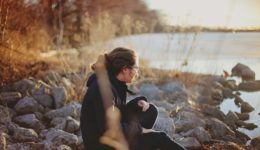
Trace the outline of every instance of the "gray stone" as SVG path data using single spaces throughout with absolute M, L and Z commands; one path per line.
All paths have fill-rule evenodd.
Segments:
M 65 117 L 70 116 L 78 120 L 79 120 L 81 107 L 81 104 L 80 104 L 76 102 L 70 102 L 69 104 L 59 109 L 53 110 L 50 111 L 45 114 L 45 118 L 46 117 L 50 119 L 52 119 L 58 117 Z
M 176 109 L 176 106 L 166 101 L 155 101 L 154 104 L 159 107 L 163 107 L 167 112 L 171 112 L 171 111 Z
M 207 122 L 211 136 L 213 137 L 211 138 L 217 139 L 221 139 L 225 136 L 228 135 L 235 136 L 235 134 L 226 124 L 219 120 L 215 118 L 210 118 Z
M 230 76 L 235 76 L 242 77 L 242 80 L 248 81 L 253 80 L 255 80 L 255 72 L 251 70 L 248 66 L 247 66 L 243 64 L 239 63 L 234 67 L 232 69 L 232 75 Z
M 36 130 L 36 131 L 40 131 L 40 130 L 45 128 L 45 126 L 36 118 L 35 114 L 25 114 L 27 115 L 18 116 L 14 118 L 14 122 L 23 127 L 30 128 L 32 128 Z
M 222 90 L 216 89 L 212 89 L 211 92 L 211 98 L 215 101 L 219 102 L 219 103 L 223 101 L 223 95 Z
M 66 121 L 67 127 L 66 125 L 65 131 L 70 132 L 68 133 L 73 133 L 77 132 L 80 128 L 80 124 L 79 121 L 76 120 L 69 116 L 67 118 L 66 116 Z
M 167 83 L 162 86 L 161 85 L 161 89 L 164 93 L 169 94 L 167 93 L 180 92 L 185 92 L 185 90 L 186 90 L 184 85 L 179 82 L 169 82 L 171 83 Z
M 260 80 L 255 80 L 257 81 L 253 81 L 243 82 L 239 84 L 238 89 L 242 91 L 253 92 L 260 91 Z
M 201 106 L 201 111 L 206 115 L 214 117 L 220 119 L 218 120 L 223 120 L 225 115 L 220 109 L 219 107 L 209 105 L 205 104 Z
M 39 104 L 31 97 L 25 96 L 27 97 L 25 97 L 19 101 L 17 103 L 14 108 L 15 108 L 15 111 L 20 114 L 27 114 L 32 113 L 38 110 L 39 106 Z
M 8 126 L 8 130 L 12 132 L 13 134 L 13 139 L 14 139 L 19 142 L 34 142 L 38 140 L 38 135 L 33 129 L 29 129 L 21 127 L 13 123 L 9 123 Z
M 180 132 L 187 131 L 196 127 L 200 126 L 204 127 L 205 125 L 205 121 L 202 119 L 198 117 L 198 115 L 191 112 L 181 111 L 182 112 L 178 112 L 176 117 L 172 119 L 174 119 L 175 130 L 177 133 Z
M 51 142 L 56 145 L 69 145 L 69 146 L 73 145 L 77 145 L 79 141 L 78 142 L 78 137 L 76 135 L 69 133 L 66 132 L 58 129 L 51 128 L 47 130 L 42 130 L 41 134 L 40 134 L 42 138 L 44 138 L 46 141 Z
M 242 102 L 241 105 L 241 113 L 247 113 L 251 112 L 255 110 L 248 102 Z
M 211 137 L 209 133 L 204 128 L 200 127 L 196 127 L 196 128 L 190 130 L 185 133 L 181 133 L 182 136 L 189 137 L 195 137 L 199 142 L 204 143 L 202 142 L 207 142 L 211 140 Z
M 183 146 L 187 148 L 197 148 L 201 147 L 201 145 L 197 139 L 193 137 L 188 137 L 179 139 L 175 140 L 178 141 L 176 142 Z
M 24 79 L 22 80 L 21 80 L 17 82 L 14 83 L 12 87 L 12 91 L 22 92 L 20 93 L 25 94 L 28 92 L 37 85 L 36 84 L 34 81 L 28 79 Z
M 248 113 L 241 113 L 235 112 L 239 119 L 240 120 L 244 121 L 249 120 L 250 116 Z
M 72 150 L 72 148 L 66 145 L 62 145 L 58 146 L 55 150 Z
M 54 96 L 54 102 L 56 110 L 58 108 L 59 108 L 63 107 L 65 103 L 65 102 L 67 99 L 67 92 L 65 88 L 63 87 L 55 87 L 57 88 L 53 88 L 52 93 L 53 98 Z
M 235 96 L 234 104 L 235 103 L 239 108 L 241 105 L 243 101 L 244 103 L 244 100 L 239 96 Z
M 21 93 L 17 92 L 3 92 L 1 93 L 0 94 L 0 104 L 8 105 L 9 107 L 13 107 L 22 97 Z
M 174 124 L 173 119 L 169 117 L 169 116 L 165 110 L 166 109 L 160 109 L 159 107 L 159 114 L 157 119 L 154 125 L 153 129 L 157 131 L 162 131 L 169 135 L 171 137 L 173 136 L 174 130 Z
M 232 90 L 228 88 L 224 88 L 223 91 L 223 97 L 226 98 L 234 98 L 234 95 Z
M 234 80 L 227 80 L 227 86 L 226 87 L 234 91 L 234 90 L 238 90 L 237 89 L 236 81 Z
M 11 121 L 11 117 L 8 107 L 3 107 L 5 106 L 0 105 L 0 117 L 1 115 L 0 119 L 0 123 L 4 124 L 10 122 Z
M 231 129 L 236 129 L 237 128 L 236 124 L 239 119 L 236 113 L 235 113 L 231 111 L 229 111 L 225 117 L 224 121 L 228 126 L 229 124 L 229 127 L 233 128 Z
M 146 84 L 142 84 L 140 87 L 140 94 L 145 96 L 150 100 L 160 100 L 162 96 L 162 92 L 156 85 L 152 84 L 144 83 Z
M 43 149 L 44 145 L 41 143 L 16 143 L 14 144 L 8 145 L 7 150 L 38 150 Z
M 249 130 L 253 130 L 258 127 L 256 124 L 252 123 L 247 123 L 243 121 L 240 121 L 240 119 L 237 123 L 238 126 L 242 128 L 248 129 Z
M 254 137 L 251 141 L 251 145 L 256 149 L 259 150 L 260 148 L 260 136 L 255 138 Z

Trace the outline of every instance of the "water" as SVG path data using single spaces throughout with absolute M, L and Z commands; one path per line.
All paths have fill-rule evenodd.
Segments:
M 176 69 L 182 71 L 186 71 L 198 73 L 223 74 L 223 70 L 230 72 L 233 67 L 239 62 L 249 66 L 256 74 L 256 79 L 260 79 L 260 56 L 260 35 L 259 31 L 254 33 L 197 33 L 199 34 L 191 33 L 180 33 L 166 34 L 162 33 L 156 34 L 146 34 L 124 37 L 115 39 L 107 44 L 107 49 L 112 49 L 119 46 L 128 47 L 135 49 L 141 58 L 146 59 L 151 67 L 166 69 Z M 246 122 L 252 122 L 258 125 L 259 128 L 252 131 L 244 129 L 238 129 L 252 137 L 260 136 L 260 118 L 258 114 L 260 111 L 260 92 L 254 92 L 250 93 L 244 92 L 240 92 L 242 93 L 241 97 L 255 108 L 255 111 L 250 113 L 250 120 Z M 227 99 L 220 106 L 222 111 L 226 113 L 230 110 L 240 112 L 240 109 L 234 104 L 233 100 Z

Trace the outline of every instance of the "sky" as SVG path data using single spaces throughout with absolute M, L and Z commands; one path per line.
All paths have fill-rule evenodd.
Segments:
M 179 25 L 184 26 L 197 25 L 209 27 L 226 27 L 237 28 L 256 27 L 260 27 L 260 0 L 144 0 L 148 5 L 151 9 L 155 9 L 160 11 L 165 17 L 164 18 L 166 22 L 172 25 Z

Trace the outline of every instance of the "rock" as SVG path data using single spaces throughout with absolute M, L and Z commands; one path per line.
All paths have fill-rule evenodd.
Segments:
M 65 129 L 65 131 L 70 132 L 68 133 L 73 133 L 77 132 L 80 128 L 80 124 L 79 121 L 76 120 L 69 116 L 67 118 L 66 116 L 66 121 L 67 125 Z
M 243 101 L 244 103 L 244 100 L 239 96 L 235 96 L 234 104 L 235 103 L 239 108 L 241 105 Z
M 215 101 L 219 102 L 220 104 L 223 100 L 223 95 L 222 90 L 216 89 L 212 89 L 211 92 L 211 98 Z
M 53 89 L 52 91 L 52 95 L 54 98 L 54 102 L 56 110 L 58 108 L 59 108 L 63 107 L 65 103 L 65 102 L 67 99 L 67 93 L 65 88 L 63 87 L 57 87 Z
M 251 112 L 255 110 L 250 104 L 246 102 L 242 102 L 241 105 L 241 113 L 247 113 Z
M 205 114 L 206 115 L 214 117 L 220 119 L 218 120 L 223 120 L 225 115 L 220 109 L 220 108 L 216 106 L 206 105 L 208 104 L 204 104 L 202 105 L 201 106 L 201 112 Z
M 52 106 L 54 106 L 54 102 L 51 96 L 50 95 L 50 86 L 45 83 L 44 83 L 40 81 L 39 80 L 38 86 L 33 89 L 32 90 L 32 95 L 35 100 L 40 104 L 43 106 L 51 108 L 55 108 Z
M 40 130 L 45 128 L 45 126 L 36 118 L 35 114 L 25 114 L 27 115 L 18 116 L 14 118 L 14 122 L 23 127 L 30 128 L 32 128 L 36 130 L 36 131 L 40 131 Z
M 255 80 L 257 81 L 253 81 L 243 82 L 238 85 L 238 89 L 242 91 L 251 92 L 253 92 L 260 91 L 260 80 Z
M 201 147 L 201 145 L 196 138 L 192 137 L 188 137 L 179 139 L 176 140 L 177 142 L 178 143 L 184 147 L 189 148 L 197 148 Z
M 6 150 L 6 139 L 3 133 L 0 132 L 0 149 L 2 150 Z
M 209 142 L 211 139 L 211 137 L 209 133 L 204 128 L 200 127 L 196 127 L 196 128 L 190 130 L 184 133 L 181 133 L 182 136 L 189 137 L 195 137 L 198 141 L 202 143 L 207 142 Z
M 247 123 L 239 120 L 237 123 L 239 127 L 240 126 L 242 128 L 248 129 L 249 130 L 253 130 L 258 127 L 256 124 L 252 123 Z
M 235 112 L 239 119 L 240 120 L 244 121 L 249 120 L 250 117 L 248 113 L 241 113 Z
M 236 81 L 234 80 L 227 80 L 227 84 L 226 87 L 234 91 L 234 90 L 238 90 L 237 89 Z
M 241 143 L 246 144 L 248 140 L 249 141 L 251 138 L 249 136 L 244 133 L 237 130 L 235 130 L 236 138 L 237 140 L 241 140 L 236 143 Z
M 213 88 L 223 90 L 224 88 L 224 86 L 220 83 L 216 81 L 214 82 L 213 82 L 212 86 Z
M 71 146 L 79 144 L 78 143 L 78 137 L 76 135 L 68 133 L 64 131 L 57 129 L 51 128 L 47 130 L 42 130 L 41 134 L 40 134 L 42 138 L 43 138 L 47 141 L 53 143 L 51 144 L 60 145 L 67 145 Z
M 14 83 L 12 87 L 12 91 L 22 92 L 20 93 L 25 94 L 28 92 L 37 85 L 36 84 L 34 81 L 28 79 L 24 79 L 22 80 L 21 80 L 17 82 Z
M 228 88 L 224 88 L 223 91 L 223 98 L 234 98 L 234 95 L 232 90 Z
M 257 137 L 251 140 L 251 144 L 255 149 L 259 150 L 260 148 L 260 136 L 258 137 Z
M 8 127 L 8 129 L 12 134 L 13 132 L 13 139 L 19 142 L 34 142 L 38 140 L 38 134 L 32 129 L 28 129 L 21 127 L 20 127 L 17 125 L 13 123 L 9 123 L 7 127 Z
M 172 136 L 172 135 L 174 132 L 174 124 L 173 119 L 169 117 L 169 116 L 165 110 L 166 109 L 158 108 L 159 112 L 158 118 L 157 118 L 154 126 L 153 129 L 157 131 L 162 131 L 169 135 L 171 138 Z
M 162 86 L 161 85 L 161 90 L 165 93 L 167 94 L 175 92 L 185 92 L 185 90 L 186 90 L 184 85 L 183 84 L 179 82 L 173 82 L 175 81 L 168 83 L 167 83 Z
M 64 131 L 65 129 L 66 123 L 66 119 L 63 117 L 55 117 L 57 118 L 53 118 L 50 124 L 52 128 L 53 126 L 55 129 L 59 129 Z
M 53 110 L 50 111 L 45 114 L 45 117 L 49 118 L 47 119 L 52 119 L 56 117 L 65 117 L 70 116 L 76 119 L 77 120 L 79 120 L 80 116 L 81 106 L 82 105 L 76 102 L 70 102 L 69 104 L 59 109 Z
M 243 64 L 239 63 L 234 67 L 232 69 L 232 75 L 230 76 L 235 76 L 242 77 L 242 80 L 248 81 L 253 80 L 255 80 L 255 72 L 251 70 L 248 66 L 247 66 Z
M 21 93 L 17 92 L 4 92 L 0 93 L 0 104 L 4 104 L 5 106 L 5 104 L 9 106 L 9 107 L 13 107 L 22 97 Z
M 184 111 L 178 112 L 176 117 L 172 119 L 174 119 L 175 130 L 177 133 L 185 131 L 187 131 L 194 128 L 199 126 L 203 127 L 205 126 L 205 122 L 204 120 L 199 118 L 198 115 L 191 112 Z
M 3 107 L 5 106 L 0 105 L 0 123 L 4 124 L 7 123 L 11 121 L 11 117 L 8 107 Z
M 213 139 L 223 139 L 221 138 L 227 135 L 235 136 L 235 133 L 224 123 L 218 119 L 214 118 L 210 118 L 207 123 L 208 125 L 209 130 L 211 135 Z
M 142 84 L 140 87 L 140 94 L 145 96 L 150 100 L 160 100 L 162 96 L 162 92 L 163 93 L 156 85 L 148 83 L 144 83 L 146 84 Z
M 38 110 L 39 106 L 39 104 L 31 97 L 25 96 L 27 97 L 25 97 L 19 101 L 17 103 L 14 108 L 15 108 L 15 111 L 20 114 L 27 114 L 32 113 Z
M 154 104 L 159 107 L 163 107 L 167 112 L 171 112 L 171 111 L 176 109 L 176 106 L 166 101 L 155 101 Z
M 237 114 L 231 111 L 229 111 L 225 117 L 224 121 L 228 126 L 229 124 L 229 127 L 233 128 L 231 129 L 236 129 L 237 128 L 236 124 L 239 119 L 237 115 L 235 115 Z
M 8 146 L 7 150 L 39 150 L 43 148 L 45 146 L 41 143 L 17 143 L 9 145 Z
M 55 150 L 72 150 L 72 148 L 66 145 L 62 145 L 58 146 Z
M 205 104 L 214 105 L 214 106 L 219 104 L 219 102 L 215 101 L 210 97 L 212 96 L 205 96 L 201 95 L 197 98 L 197 102 L 201 104 Z

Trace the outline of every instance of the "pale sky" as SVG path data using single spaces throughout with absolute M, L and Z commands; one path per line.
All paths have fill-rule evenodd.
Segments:
M 165 14 L 165 18 L 167 22 L 173 25 L 183 25 L 181 26 L 198 25 L 212 27 L 224 26 L 225 27 L 260 27 L 260 0 L 144 0 L 150 8 L 160 10 L 161 13 Z

